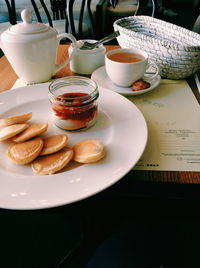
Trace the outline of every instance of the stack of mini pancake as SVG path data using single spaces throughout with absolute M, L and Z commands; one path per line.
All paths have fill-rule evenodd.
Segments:
M 66 147 L 68 142 L 68 136 L 65 134 L 60 134 L 43 138 L 39 136 L 49 128 L 47 123 L 30 124 L 26 123 L 32 118 L 32 113 L 25 113 L 27 114 L 18 115 L 0 119 L 0 127 L 4 127 L 0 131 L 0 141 L 11 141 L 12 143 L 7 150 L 8 157 L 17 164 L 23 165 L 31 163 L 32 168 L 34 172 L 45 175 L 48 174 L 52 174 L 64 168 L 72 159 L 80 163 L 89 163 L 98 161 L 105 156 L 105 149 L 103 143 L 98 139 L 90 139 L 79 142 L 72 148 Z

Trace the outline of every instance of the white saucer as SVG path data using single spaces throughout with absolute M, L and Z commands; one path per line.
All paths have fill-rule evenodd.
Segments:
M 108 76 L 105 69 L 105 66 L 102 66 L 94 71 L 92 74 L 91 78 L 97 83 L 99 87 L 109 89 L 121 94 L 126 95 L 137 95 L 145 93 L 150 91 L 157 87 L 160 83 L 161 78 L 160 75 L 151 81 L 151 86 L 148 88 L 143 90 L 137 91 L 132 91 L 130 87 L 125 88 L 117 86 L 118 85 L 113 84 L 113 83 Z

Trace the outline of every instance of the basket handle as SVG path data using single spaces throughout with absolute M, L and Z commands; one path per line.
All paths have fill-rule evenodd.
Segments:
M 151 16 L 154 17 L 157 10 L 158 6 L 157 0 L 151 0 L 152 4 L 152 12 Z M 138 15 L 141 11 L 142 5 L 143 0 L 138 0 L 137 7 L 135 12 L 134 15 Z

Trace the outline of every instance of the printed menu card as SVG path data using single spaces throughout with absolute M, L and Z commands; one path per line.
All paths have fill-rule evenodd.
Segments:
M 140 170 L 158 170 L 181 171 L 200 171 L 200 107 L 191 89 L 185 80 L 172 80 L 162 79 L 160 85 L 152 91 L 144 94 L 130 97 L 129 98 L 142 112 L 147 122 L 148 128 L 148 140 L 146 148 L 141 158 L 133 169 Z

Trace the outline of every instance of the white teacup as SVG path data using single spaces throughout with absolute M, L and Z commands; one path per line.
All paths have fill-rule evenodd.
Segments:
M 121 87 L 128 87 L 132 85 L 136 81 L 140 79 L 146 79 L 150 81 L 158 76 L 159 72 L 158 66 L 154 63 L 148 63 L 148 54 L 144 51 L 138 49 L 132 48 L 121 48 L 115 49 L 110 51 L 106 53 L 105 58 L 105 66 L 107 74 L 113 83 Z M 156 68 L 156 72 L 151 75 L 145 75 L 146 70 L 150 67 Z

